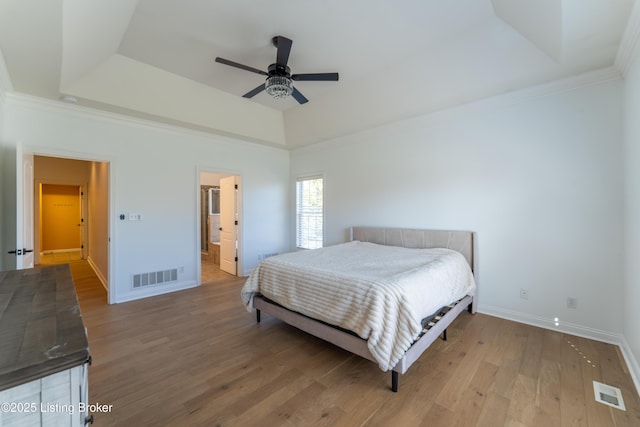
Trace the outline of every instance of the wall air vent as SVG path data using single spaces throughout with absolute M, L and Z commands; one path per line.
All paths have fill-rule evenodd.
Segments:
M 177 281 L 178 269 L 174 268 L 175 269 L 171 269 L 146 273 L 134 274 L 132 277 L 132 287 L 135 289 L 147 288 L 146 287 L 155 285 L 168 283 Z

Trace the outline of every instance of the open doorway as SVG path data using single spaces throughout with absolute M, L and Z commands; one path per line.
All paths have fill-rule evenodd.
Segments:
M 201 283 L 213 283 L 217 281 L 237 276 L 239 271 L 239 253 L 240 249 L 239 240 L 240 231 L 239 214 L 239 204 L 240 176 L 216 172 L 208 172 L 202 171 L 199 178 L 200 206 L 199 222 L 200 226 L 200 275 Z
M 35 264 L 59 264 L 83 260 L 96 275 L 107 292 L 107 303 L 109 295 L 109 162 L 104 162 L 73 159 L 40 155 L 33 155 L 34 212 L 33 219 Z

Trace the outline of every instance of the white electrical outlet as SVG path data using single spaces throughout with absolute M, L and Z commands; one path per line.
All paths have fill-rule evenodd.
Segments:
M 520 292 L 520 298 L 523 299 L 527 300 L 528 298 L 528 290 L 526 289 L 521 289 Z

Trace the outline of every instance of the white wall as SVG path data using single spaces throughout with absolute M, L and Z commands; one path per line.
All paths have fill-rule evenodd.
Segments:
M 640 301 L 640 239 L 640 119 L 640 59 L 640 45 L 636 45 L 636 59 L 626 73 L 625 78 L 624 124 L 625 186 L 625 279 L 623 293 L 624 312 L 623 329 L 627 344 L 636 362 L 631 368 L 636 374 L 636 378 L 640 379 L 640 368 L 637 363 L 640 359 L 640 312 L 636 304 Z M 636 387 L 640 388 L 640 383 L 636 382 Z
M 4 197 L 6 182 L 7 180 L 5 176 L 6 171 L 5 162 L 4 131 L 4 121 L 5 99 L 5 94 L 4 89 L 0 84 L 0 178 L 2 182 L 0 185 L 0 200 L 4 201 Z M 5 270 L 10 268 L 5 261 L 5 254 L 10 249 L 6 247 L 7 241 L 6 236 L 5 236 L 8 229 L 6 221 L 6 216 L 5 211 L 7 208 L 6 204 L 3 202 L 0 208 L 0 271 Z
M 287 151 L 223 137 L 191 132 L 96 112 L 92 113 L 80 108 L 20 95 L 11 95 L 7 100 L 5 115 L 5 134 L 9 145 L 19 141 L 36 153 L 110 162 L 110 217 L 111 257 L 110 292 L 114 292 L 117 302 L 195 285 L 198 281 L 196 264 L 200 253 L 197 203 L 199 192 L 198 169 L 213 170 L 241 175 L 242 180 L 242 252 L 240 256 L 245 275 L 258 263 L 259 254 L 288 250 L 288 194 L 289 156 Z M 133 291 L 130 284 L 132 274 L 163 270 L 169 268 L 182 268 L 177 285 L 158 286 L 148 291 Z M 143 214 L 143 221 L 120 221 L 117 216 L 132 212 Z
M 622 221 L 623 189 L 621 130 L 622 83 L 619 79 L 550 95 L 534 97 L 509 105 L 490 100 L 455 110 L 422 117 L 373 129 L 294 151 L 291 157 L 292 178 L 309 173 L 325 172 L 326 242 L 332 244 L 345 241 L 347 226 L 360 225 L 473 230 L 479 233 L 480 311 L 552 328 L 552 319 L 559 316 L 561 329 L 606 340 L 618 340 L 622 329 Z M 578 309 L 567 309 L 567 296 L 578 298 Z M 520 288 L 529 290 L 529 300 L 519 298 Z

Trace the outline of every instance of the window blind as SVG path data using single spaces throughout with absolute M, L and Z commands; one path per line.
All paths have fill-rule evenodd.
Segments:
M 296 244 L 297 248 L 312 249 L 323 247 L 323 177 L 311 177 L 309 178 L 301 178 L 296 181 Z

